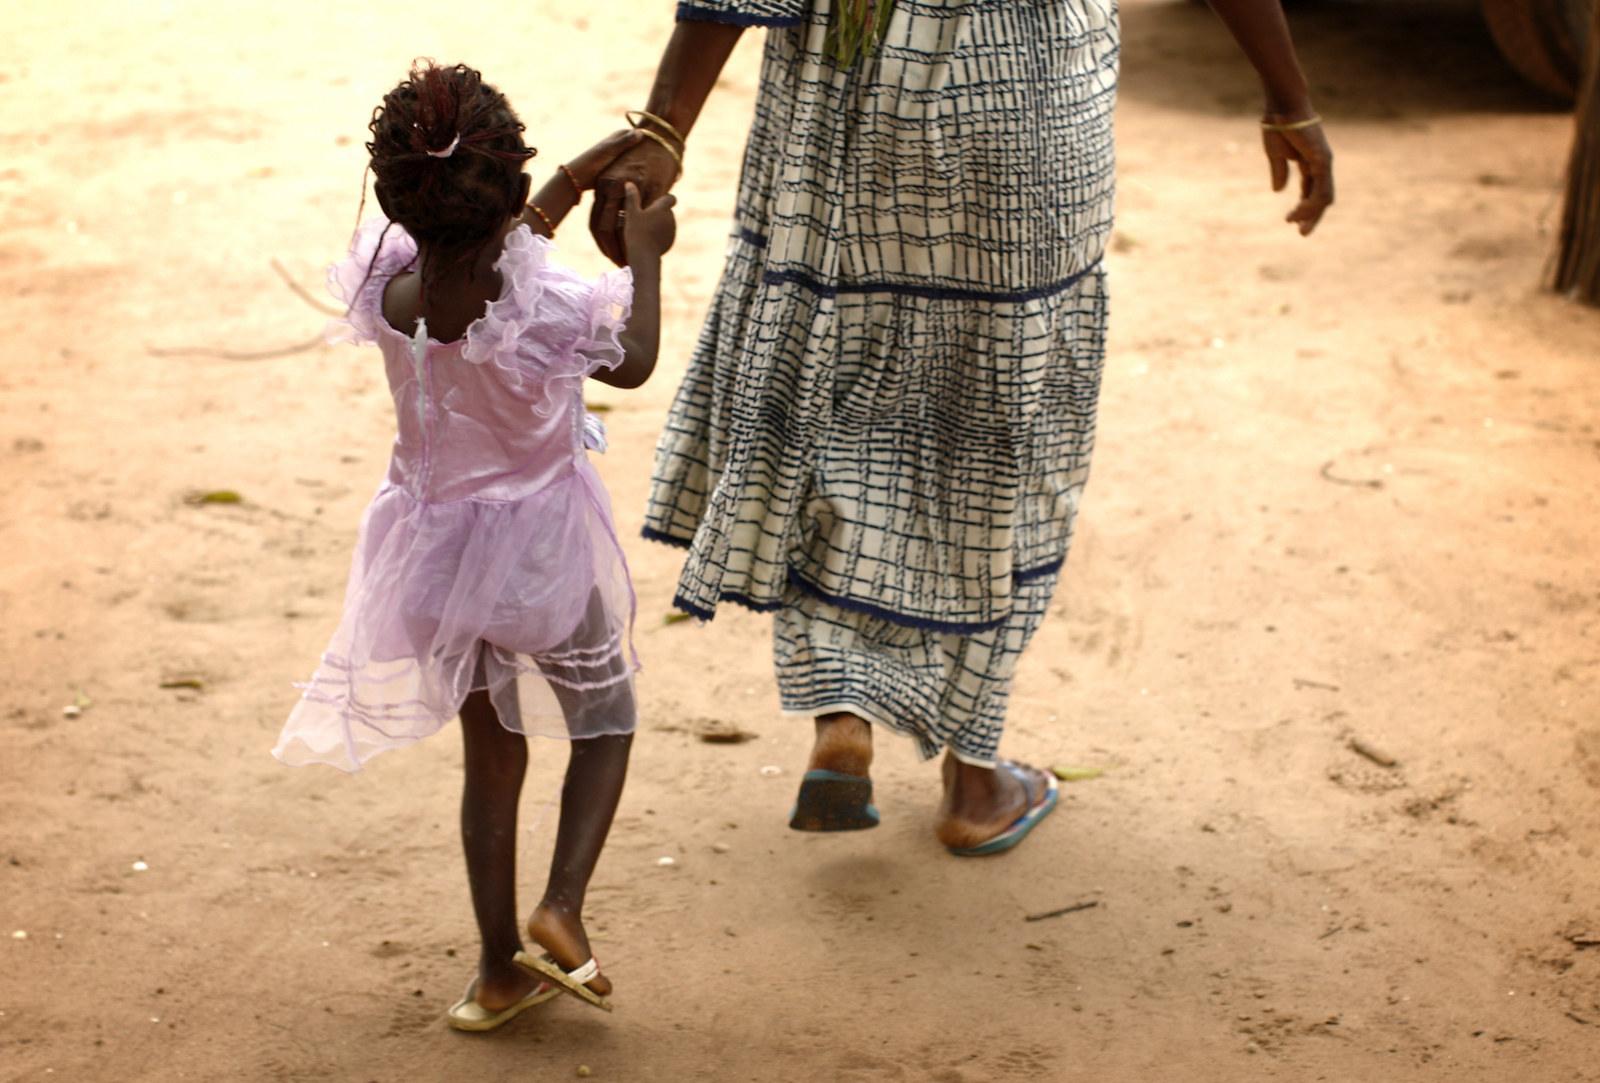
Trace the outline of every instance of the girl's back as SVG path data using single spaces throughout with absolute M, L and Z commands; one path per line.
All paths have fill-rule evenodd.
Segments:
M 584 469 L 582 384 L 596 369 L 616 367 L 623 355 L 618 337 L 632 298 L 627 271 L 615 271 L 591 281 L 550 260 L 552 244 L 521 226 L 507 234 L 496 266 L 502 282 L 500 294 L 456 341 L 442 343 L 426 336 L 424 320 L 410 337 L 392 326 L 383 314 L 385 289 L 416 260 L 416 244 L 401 228 L 376 219 L 359 230 L 349 258 L 330 269 L 330 287 L 351 306 L 348 318 L 333 337 L 380 347 L 395 407 L 398 431 L 387 481 L 430 505 L 470 499 L 507 501 L 522 498 Z

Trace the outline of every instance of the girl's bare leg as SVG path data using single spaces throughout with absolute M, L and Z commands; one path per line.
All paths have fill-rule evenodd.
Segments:
M 583 965 L 593 954 L 581 920 L 585 893 L 609 831 L 622 792 L 631 746 L 632 734 L 573 739 L 562 797 L 560 821 L 545 895 L 528 921 L 528 936 L 547 950 L 558 965 L 569 971 Z M 602 974 L 586 984 L 599 995 L 610 994 L 611 982 Z
M 486 691 L 470 692 L 460 711 L 465 755 L 465 777 L 461 810 L 461 835 L 473 906 L 480 933 L 481 944 L 475 999 L 484 1008 L 495 1012 L 514 1005 L 538 984 L 538 980 L 513 965 L 513 956 L 523 947 L 519 933 L 515 889 L 518 802 L 528 759 L 526 738 L 503 727 Z

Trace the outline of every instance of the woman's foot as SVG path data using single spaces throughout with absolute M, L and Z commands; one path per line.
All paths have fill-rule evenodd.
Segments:
M 1003 833 L 1025 815 L 1048 790 L 1050 780 L 1042 770 L 1027 765 L 1013 764 L 1023 777 L 1012 771 L 976 766 L 963 762 L 947 751 L 943 764 L 944 791 L 935 828 L 937 839 L 952 850 L 966 850 L 980 845 Z
M 816 717 L 815 722 L 816 735 L 807 770 L 824 770 L 864 778 L 868 777 L 872 758 L 872 734 L 870 724 L 858 716 L 848 713 L 837 713 Z
M 527 931 L 530 939 L 545 950 L 561 969 L 570 973 L 584 964 L 593 956 L 588 939 L 578 914 L 565 911 L 547 901 L 538 906 L 528 920 Z M 603 998 L 612 992 L 612 984 L 604 974 L 598 974 L 586 983 L 587 988 Z

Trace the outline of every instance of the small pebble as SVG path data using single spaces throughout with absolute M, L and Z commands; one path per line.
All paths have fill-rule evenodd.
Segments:
M 589 1077 L 592 1073 L 588 1065 L 580 1065 L 577 1069 L 577 1075 L 581 1077 Z
M 13 939 L 24 940 L 28 938 L 28 933 L 24 930 L 16 930 L 11 934 Z
M 148 867 L 147 863 L 141 860 L 134 862 L 131 867 L 135 871 L 146 871 Z
M 657 860 L 656 864 L 660 867 L 669 867 L 677 865 L 675 859 L 669 856 L 663 856 Z
M 730 848 L 728 844 L 720 842 L 712 844 L 711 848 L 715 852 L 720 854 L 729 852 Z
M 767 765 L 760 768 L 760 774 L 769 777 L 780 775 L 783 771 L 780 767 L 772 765 Z
M 65 718 L 72 719 L 80 717 L 82 713 L 82 709 L 75 704 L 69 704 L 63 708 L 62 713 Z

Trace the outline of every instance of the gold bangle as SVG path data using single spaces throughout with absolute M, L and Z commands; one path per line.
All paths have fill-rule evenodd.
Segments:
M 1323 122 L 1320 116 L 1313 114 L 1311 117 L 1297 121 L 1282 123 L 1272 123 L 1265 121 L 1261 121 L 1261 127 L 1264 131 L 1273 132 L 1289 132 L 1301 130 L 1322 124 Z
M 643 110 L 625 111 L 625 118 L 632 127 L 638 129 L 642 125 L 633 118 L 640 117 L 656 124 L 676 139 L 682 145 L 686 147 L 686 137 L 664 118 Z
M 683 160 L 680 151 L 673 147 L 664 136 L 649 129 L 643 128 L 634 128 L 641 134 L 653 140 L 666 149 L 677 164 L 678 176 L 681 177 L 683 172 Z
M 541 221 L 546 227 L 552 237 L 556 230 L 555 226 L 547 215 L 536 205 L 529 203 L 528 207 Z

